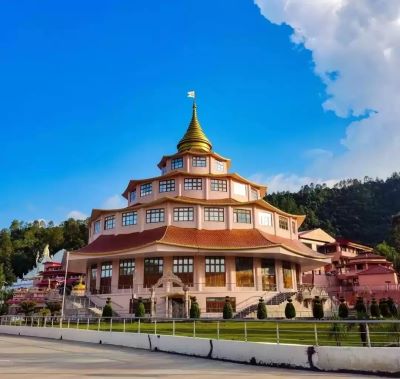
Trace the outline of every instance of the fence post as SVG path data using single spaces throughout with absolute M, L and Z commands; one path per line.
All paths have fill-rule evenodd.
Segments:
M 126 322 L 124 317 L 123 322 L 123 331 L 125 334 L 126 330 Z
M 138 334 L 142 333 L 141 332 L 141 320 L 139 317 L 138 322 Z
M 244 338 L 246 342 L 247 340 L 247 323 L 248 322 L 244 321 Z
M 318 338 L 317 325 L 318 324 L 314 323 L 314 332 L 315 342 L 315 346 L 318 346 Z
M 173 330 L 172 333 L 173 331 L 173 336 L 175 336 L 175 320 L 173 320 Z
M 217 321 L 217 340 L 219 340 L 220 336 L 220 321 Z
M 87 323 L 87 330 L 89 330 L 89 318 L 88 316 Z
M 111 316 L 110 321 L 110 332 L 112 332 L 113 319 Z
M 98 331 L 100 331 L 100 327 L 101 319 L 99 316 L 98 321 Z
M 60 330 L 62 327 L 62 325 L 63 319 L 64 318 L 60 317 L 59 326 Z
M 31 327 L 33 327 L 33 316 L 31 316 Z
M 366 335 L 367 341 L 367 345 L 370 349 L 371 345 L 370 336 L 369 327 L 368 323 L 364 324 L 366 325 Z
M 68 317 L 67 327 L 69 330 L 70 326 L 70 317 Z
M 51 326 L 53 329 L 54 325 L 54 317 L 52 317 L 51 320 Z
M 46 328 L 47 326 L 47 317 L 45 316 L 44 318 L 43 327 Z
M 193 320 L 193 337 L 196 337 L 196 322 L 197 321 Z
M 79 318 L 77 318 L 76 327 L 77 330 L 79 327 Z
M 157 334 L 157 321 L 155 318 L 154 329 L 154 334 Z
M 277 321 L 276 326 L 276 343 L 279 344 L 280 342 L 280 335 L 279 324 Z

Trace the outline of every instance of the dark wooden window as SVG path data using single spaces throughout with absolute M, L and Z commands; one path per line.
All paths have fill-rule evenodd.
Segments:
M 209 313 L 219 313 L 223 311 L 223 309 L 226 299 L 225 297 L 207 297 L 206 300 L 206 312 Z M 230 297 L 230 303 L 234 312 L 236 312 L 236 298 L 234 297 Z
M 284 288 L 286 289 L 293 288 L 293 283 L 292 264 L 289 262 L 283 262 L 282 264 Z
M 106 216 L 104 220 L 104 229 L 107 230 L 115 228 L 115 216 Z
M 206 207 L 204 209 L 204 220 L 207 221 L 214 221 L 223 222 L 224 220 L 224 208 Z
M 250 210 L 242 209 L 234 209 L 233 214 L 235 223 L 246 223 L 250 224 L 251 222 L 251 212 Z
M 178 158 L 172 159 L 171 164 L 171 169 L 174 170 L 176 169 L 183 168 L 183 158 L 182 157 Z
M 253 258 L 249 257 L 236 257 L 235 261 L 236 263 L 236 286 L 241 287 L 254 287 L 254 283 L 253 262 Z
M 194 219 L 194 208 L 192 207 L 177 207 L 179 208 L 174 208 L 173 215 L 174 220 L 175 222 L 182 221 L 193 221 Z
M 275 261 L 272 259 L 261 259 L 261 264 L 262 286 L 262 290 L 265 291 L 276 291 L 276 280 Z
M 133 259 L 123 259 L 125 260 L 120 260 L 119 269 L 119 275 L 118 288 L 122 289 L 125 288 L 132 288 L 133 274 L 135 270 L 135 260 Z
M 279 216 L 279 227 L 280 229 L 289 230 L 289 228 L 288 219 L 285 217 Z
M 227 180 L 223 179 L 211 179 L 211 191 L 218 191 L 227 192 Z
M 175 179 L 171 179 L 169 180 L 163 180 L 159 182 L 159 191 L 160 193 L 165 192 L 171 192 L 175 191 Z
M 193 267 L 194 269 L 193 261 L 193 257 L 173 257 L 173 273 L 179 277 L 182 281 L 184 283 L 187 285 L 192 286 L 193 284 Z
M 136 201 L 136 190 L 131 192 L 130 193 L 130 202 L 132 202 Z
M 165 218 L 165 213 L 164 209 L 151 209 L 146 211 L 146 223 L 157 223 L 164 222 Z
M 144 287 L 150 287 L 155 284 L 162 277 L 163 273 L 163 258 L 146 258 L 144 261 Z
M 184 181 L 184 190 L 202 190 L 202 178 L 185 178 Z
M 192 157 L 192 166 L 195 167 L 206 167 L 207 165 L 206 157 Z
M 205 285 L 213 287 L 223 287 L 226 285 L 225 264 L 225 257 L 205 257 L 205 277 L 206 281 Z
M 131 212 L 122 213 L 122 225 L 125 226 L 136 225 L 137 223 L 137 212 L 135 211 Z
M 152 192 L 152 183 L 145 183 L 140 186 L 140 196 L 143 197 L 151 194 Z

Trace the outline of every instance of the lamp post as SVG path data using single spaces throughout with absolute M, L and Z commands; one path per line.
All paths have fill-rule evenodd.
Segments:
M 67 276 L 69 260 L 69 251 L 67 251 L 66 262 L 65 274 L 64 279 L 63 294 L 62 301 L 61 318 L 65 317 L 64 316 L 65 299 L 66 289 Z

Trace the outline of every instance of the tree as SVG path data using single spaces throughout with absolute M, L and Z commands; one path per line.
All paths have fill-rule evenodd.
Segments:
M 394 302 L 393 298 L 389 297 L 388 296 L 387 303 L 389 308 L 390 314 L 391 312 L 392 317 L 397 318 L 398 314 L 398 310 Z
M 285 317 L 288 319 L 292 319 L 296 317 L 296 311 L 291 298 L 288 298 L 287 301 L 287 303 L 285 307 Z
M 24 301 L 22 301 L 19 305 L 19 306 L 21 310 L 25 315 L 25 316 L 29 316 L 33 314 L 36 308 L 36 302 L 28 300 Z
M 193 297 L 191 301 L 190 314 L 190 318 L 193 319 L 199 319 L 201 314 L 199 305 L 197 301 L 196 297 Z
M 382 317 L 386 318 L 391 317 L 391 315 L 388 304 L 386 300 L 386 298 L 381 298 L 379 302 L 379 309 L 382 316 Z
M 344 319 L 348 318 L 349 314 L 349 310 L 344 298 L 342 296 L 340 299 L 340 304 L 338 310 L 338 314 L 339 318 Z
M 358 318 L 365 318 L 367 311 L 363 298 L 359 296 L 356 301 L 355 308 L 357 315 Z
M 58 313 L 61 309 L 62 305 L 60 301 L 49 301 L 45 303 L 50 312 L 51 316 L 54 316 L 57 311 Z
M 372 298 L 370 307 L 370 311 L 371 317 L 378 318 L 379 318 L 381 314 L 379 306 L 375 298 Z
M 10 234 L 8 230 L 4 229 L 0 233 L 0 263 L 3 268 L 3 272 L 5 277 L 5 281 L 10 284 L 15 281 L 15 276 L 13 270 L 11 261 L 13 253 L 13 247 Z
M 223 319 L 232 319 L 233 315 L 233 310 L 231 305 L 229 296 L 226 296 L 225 301 L 225 303 L 223 309 Z
M 144 300 L 140 297 L 139 296 L 138 303 L 135 315 L 136 317 L 141 318 L 145 317 L 145 309 L 143 301 Z
M 102 317 L 104 320 L 109 322 L 111 317 L 113 316 L 113 312 L 111 303 L 111 299 L 112 298 L 108 297 L 102 311 Z
M 319 297 L 320 296 L 315 296 L 315 297 L 313 300 L 312 310 L 314 318 L 319 320 L 323 318 L 324 316 L 323 304 L 322 303 Z
M 257 306 L 257 319 L 266 319 L 267 317 L 267 311 L 265 303 L 263 298 L 261 297 Z

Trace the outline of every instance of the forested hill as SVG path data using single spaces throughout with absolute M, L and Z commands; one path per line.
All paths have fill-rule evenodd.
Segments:
M 391 241 L 392 237 L 391 222 L 391 217 L 400 211 L 400 173 L 397 173 L 385 180 L 366 178 L 362 181 L 356 180 L 346 180 L 340 182 L 331 189 L 324 185 L 315 185 L 311 184 L 303 187 L 298 193 L 283 192 L 267 195 L 266 200 L 276 206 L 288 212 L 296 214 L 306 214 L 306 219 L 300 230 L 306 230 L 319 227 L 325 230 L 333 236 L 347 238 L 351 240 L 373 246 L 383 241 Z

